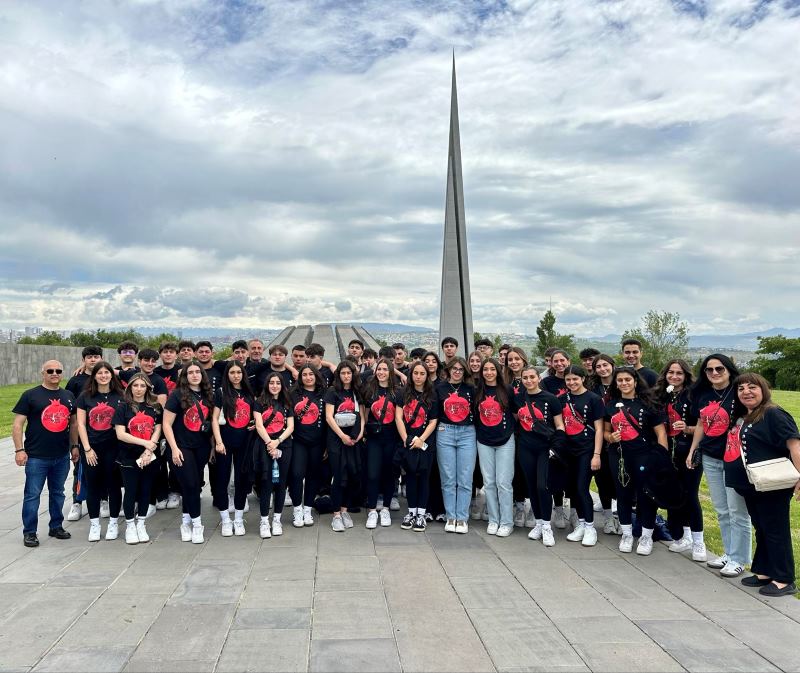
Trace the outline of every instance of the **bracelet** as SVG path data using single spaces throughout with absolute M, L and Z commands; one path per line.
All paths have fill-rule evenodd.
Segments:
M 24 452 L 27 451 L 23 448 L 19 448 L 14 450 L 14 453 Z
M 94 450 L 94 449 L 90 447 L 86 448 L 84 448 L 84 454 L 95 451 Z
M 79 448 L 80 445 L 78 444 L 73 444 L 69 447 L 72 449 Z

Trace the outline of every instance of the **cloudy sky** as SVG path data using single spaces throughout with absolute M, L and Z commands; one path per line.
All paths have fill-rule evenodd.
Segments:
M 0 3 L 0 327 L 203 326 L 271 327 L 321 321 L 385 321 L 437 327 L 447 154 L 451 53 L 456 53 L 465 196 L 475 325 L 478 330 L 532 332 L 551 301 L 562 330 L 590 336 L 622 331 L 650 308 L 678 311 L 696 334 L 741 332 L 772 326 L 798 327 L 800 230 L 800 0 L 568 0 L 333 2 L 154 0 L 59 2 Z

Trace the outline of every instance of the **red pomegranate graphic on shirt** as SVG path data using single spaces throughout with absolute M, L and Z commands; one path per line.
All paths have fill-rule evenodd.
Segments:
M 462 397 L 456 391 L 452 391 L 444 401 L 443 405 L 443 409 L 448 419 L 455 423 L 459 423 L 463 421 L 469 416 L 470 410 L 470 405 L 468 400 Z
M 483 424 L 490 427 L 499 425 L 503 419 L 503 410 L 500 404 L 494 395 L 487 395 L 485 399 L 478 405 L 479 415 Z
M 544 420 L 544 416 L 540 410 L 533 404 L 526 404 L 519 410 L 518 415 L 519 421 L 524 431 L 531 431 L 534 425 L 534 418 L 538 420 Z M 534 416 L 532 418 L 530 411 L 532 408 Z
M 639 437 L 638 426 L 635 419 L 629 419 L 627 414 L 620 410 L 611 417 L 611 423 L 614 431 L 619 431 L 621 434 L 621 440 L 626 441 L 630 441 Z
M 371 412 L 374 418 L 384 424 L 389 424 L 394 422 L 395 414 L 395 405 L 391 400 L 385 403 L 385 396 L 381 396 L 371 404 Z M 386 406 L 385 412 L 382 413 L 384 402 Z
M 281 409 L 275 408 L 271 409 L 263 414 L 264 419 L 269 421 L 268 425 L 265 428 L 268 434 L 273 434 L 283 430 L 285 417 Z
M 419 404 L 419 400 L 413 399 L 403 407 L 403 415 L 405 423 L 408 424 L 413 417 L 414 420 L 410 427 L 413 428 L 421 428 L 425 423 L 427 418 L 425 408 Z M 416 410 L 419 406 L 419 411 Z
M 337 409 L 337 413 L 355 413 L 355 403 L 352 397 L 345 397 L 339 405 Z
M 174 380 L 170 378 L 165 378 L 167 379 L 164 379 L 168 394 L 170 394 L 176 389 L 177 385 L 177 384 Z
M 249 422 L 251 407 L 243 398 L 237 396 L 233 418 L 226 419 L 231 428 L 240 429 L 246 427 Z
M 710 437 L 718 437 L 724 434 L 728 430 L 730 419 L 728 412 L 724 409 L 718 401 L 712 401 L 700 411 L 700 418 L 702 422 L 704 434 Z
M 131 435 L 137 438 L 149 440 L 152 436 L 154 430 L 155 422 L 151 416 L 142 411 L 138 411 L 131 419 L 128 423 L 128 430 Z
M 300 420 L 301 425 L 313 425 L 318 419 L 320 414 L 318 406 L 312 402 L 310 402 L 308 397 L 304 397 L 295 405 L 294 409 L 295 417 Z
M 565 433 L 570 436 L 581 434 L 585 429 L 585 424 L 573 414 L 572 405 L 566 404 L 563 408 L 563 418 L 565 430 Z
M 740 425 L 736 425 L 728 432 L 724 457 L 724 462 L 733 462 L 739 460 L 741 455 L 741 450 Z
M 667 431 L 668 436 L 673 437 L 679 435 L 682 431 L 674 428 L 673 425 L 674 423 L 682 420 L 681 416 L 674 408 L 673 404 L 669 403 L 667 406 L 667 414 L 668 418 Z
M 189 408 L 185 410 L 183 421 L 184 427 L 191 432 L 199 432 L 204 421 L 208 416 L 208 408 L 203 402 L 199 401 L 197 403 L 193 403 Z M 202 412 L 202 419 L 198 412 L 198 405 Z
M 58 399 L 51 399 L 49 405 L 42 411 L 41 418 L 42 425 L 50 432 L 62 432 L 66 430 L 69 424 L 70 410 Z
M 89 411 L 88 418 L 89 424 L 92 429 L 96 431 L 103 431 L 111 429 L 114 412 L 114 408 L 104 401 L 102 401 Z

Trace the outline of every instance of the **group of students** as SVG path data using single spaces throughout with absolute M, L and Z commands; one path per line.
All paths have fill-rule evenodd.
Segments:
M 694 561 L 707 562 L 698 489 L 704 472 L 723 536 L 724 555 L 707 563 L 728 578 L 740 575 L 751 558 L 751 518 L 757 535 L 751 575 L 741 580 L 770 596 L 795 592 L 788 504 L 800 486 L 769 492 L 757 492 L 746 478 L 746 463 L 755 457 L 787 457 L 800 469 L 800 435 L 791 416 L 771 402 L 768 383 L 756 373 L 740 373 L 729 357 L 717 353 L 704 358 L 696 381 L 686 361 L 673 359 L 658 373 L 641 365 L 641 344 L 633 338 L 622 342 L 623 365 L 591 348 L 581 352 L 578 366 L 563 349 L 545 352 L 547 370 L 542 376 L 521 348 L 504 344 L 495 358 L 491 341 L 481 339 L 467 359 L 457 355 L 458 341 L 446 336 L 438 353 L 416 349 L 409 360 L 403 343 L 372 351 L 356 338 L 348 344 L 348 356 L 337 365 L 325 361 L 321 345 L 294 346 L 290 365 L 286 347 L 273 344 L 265 361 L 260 340 L 235 342 L 231 359 L 215 362 L 210 342 L 163 344 L 158 352 L 128 343 L 119 345 L 120 367 L 104 362 L 99 348 L 84 348 L 82 369 L 68 383 L 77 416 L 72 447 L 83 468 L 90 522 L 89 540 L 100 540 L 100 502 L 107 500 L 110 517 L 105 538 L 116 539 L 120 509 L 126 520 L 125 540 L 130 544 L 149 541 L 145 520 L 154 510 L 182 506 L 181 538 L 198 544 L 204 541 L 200 502 L 206 466 L 223 536 L 244 535 L 249 493 L 256 491 L 260 510 L 259 535 L 264 538 L 282 534 L 282 513 L 288 487 L 296 527 L 314 525 L 314 513 L 332 513 L 331 528 L 338 533 L 354 526 L 351 511 L 366 506 L 366 528 L 392 525 L 391 511 L 400 477 L 408 506 L 399 526 L 421 532 L 434 517 L 443 519 L 445 532 L 467 534 L 470 518 L 488 520 L 486 533 L 505 538 L 517 527 L 530 526 L 529 538 L 554 546 L 553 527 L 572 528 L 566 539 L 591 547 L 598 541 L 590 483 L 595 478 L 607 534 L 620 534 L 619 551 L 633 552 L 634 512 L 641 530 L 635 553 L 651 554 L 657 509 L 666 508 L 671 527 L 683 531 L 669 551 L 690 551 Z M 24 394 L 14 411 L 29 418 L 24 449 L 41 442 L 42 425 L 29 420 L 35 389 Z M 31 521 L 25 521 L 26 545 Z M 573 512 L 563 506 L 567 496 Z

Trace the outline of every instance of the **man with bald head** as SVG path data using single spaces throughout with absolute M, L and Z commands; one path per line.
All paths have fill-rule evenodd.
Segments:
M 64 485 L 69 471 L 70 455 L 73 461 L 78 460 L 77 424 L 71 421 L 76 407 L 74 394 L 60 388 L 64 366 L 57 360 L 49 360 L 42 365 L 42 384 L 24 392 L 12 411 L 15 415 L 12 433 L 16 465 L 25 468 L 25 484 L 22 510 L 24 545 L 28 547 L 38 547 L 38 512 L 42 491 L 47 481 L 49 496 L 49 536 L 58 539 L 68 539 L 72 536 L 63 527 Z

